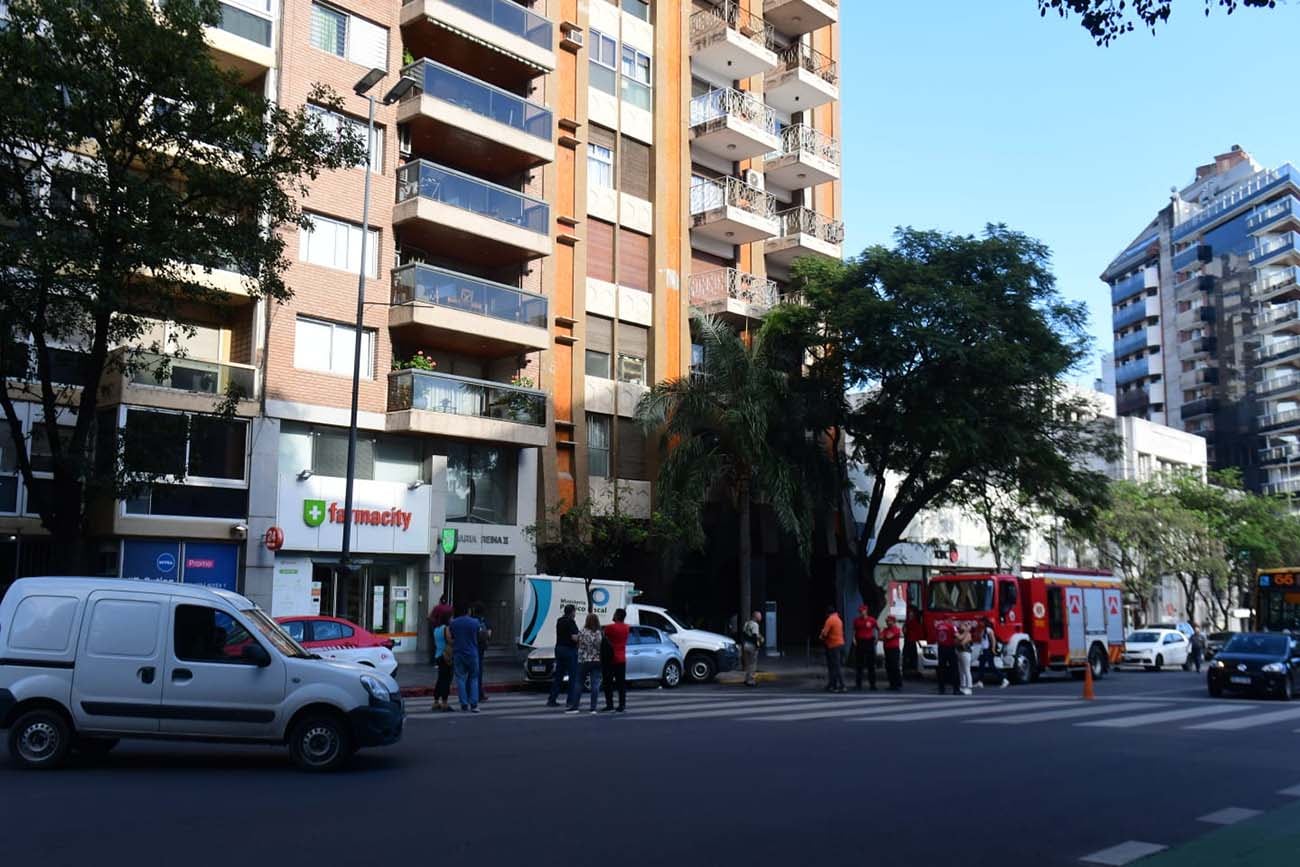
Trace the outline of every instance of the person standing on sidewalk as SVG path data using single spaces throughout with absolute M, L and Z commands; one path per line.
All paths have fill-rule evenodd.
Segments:
M 903 637 L 903 631 L 898 627 L 896 617 L 890 614 L 886 619 L 886 628 L 880 632 L 880 639 L 884 649 L 885 667 L 889 682 L 889 689 L 893 691 L 900 691 L 902 687 L 902 676 L 901 661 Z
M 819 639 L 825 644 L 828 680 L 826 692 L 845 692 L 842 671 L 842 656 L 845 643 L 843 622 L 834 605 L 829 605 L 825 622 L 819 634 Z
M 1191 651 L 1190 658 L 1190 662 L 1194 667 L 1196 672 L 1200 673 L 1205 655 L 1206 645 L 1206 637 L 1199 624 L 1193 624 L 1193 633 L 1190 639 L 1190 645 Z
M 996 655 L 996 636 L 994 626 L 990 619 L 984 617 L 982 630 L 980 636 L 978 667 L 975 678 L 974 688 L 983 688 L 990 672 L 997 674 L 995 663 Z M 1010 684 L 1006 677 L 1002 675 L 1000 686 L 1005 688 Z
M 605 703 L 605 711 L 625 712 L 626 700 L 626 650 L 630 629 L 625 622 L 626 618 L 626 609 L 619 608 L 614 613 L 613 618 L 614 622 L 605 627 L 604 635 L 610 647 L 609 675 L 604 685 Z M 613 703 L 613 695 L 616 688 L 619 700 L 616 709 Z
M 477 696 L 480 702 L 487 701 L 485 678 L 485 666 L 489 642 L 492 636 L 492 631 L 486 621 L 486 608 L 482 602 L 475 604 L 472 608 L 473 615 L 478 621 L 480 625 L 477 642 L 479 665 L 478 692 Z
M 431 663 L 436 665 L 438 654 L 436 648 L 437 642 L 434 634 L 440 628 L 449 623 L 452 618 L 453 610 L 447 601 L 448 597 L 445 593 L 439 597 L 439 601 L 430 611 L 427 617 L 428 626 L 430 634 Z
M 861 691 L 863 687 L 863 676 L 865 668 L 871 691 L 876 691 L 876 670 L 877 658 L 876 649 L 878 622 L 870 615 L 868 606 L 864 604 L 858 608 L 858 617 L 853 621 L 854 639 L 854 658 L 856 681 L 856 690 Z
M 468 711 L 479 713 L 478 704 L 480 685 L 480 663 L 478 651 L 479 634 L 482 628 L 479 620 L 470 611 L 453 619 L 449 626 L 453 644 L 453 665 L 460 707 L 461 712 Z
M 445 622 L 434 629 L 435 664 L 437 669 L 437 679 L 435 683 L 433 697 L 433 710 L 444 712 L 451 710 L 448 703 L 452 678 L 454 649 L 449 627 Z
M 590 713 L 597 714 L 598 695 L 601 691 L 602 671 L 601 649 L 604 642 L 604 635 L 601 629 L 598 616 L 594 613 L 589 613 L 585 620 L 583 629 L 577 635 L 577 650 L 579 665 L 577 674 L 578 700 L 572 712 L 579 712 L 581 701 L 581 691 L 583 682 L 589 682 L 590 692 Z
M 751 687 L 756 686 L 756 678 L 759 650 L 764 642 L 761 630 L 761 625 L 762 616 L 760 612 L 754 611 L 741 630 L 741 640 L 745 678 L 745 685 Z
M 973 638 L 969 625 L 963 624 L 957 629 L 957 665 L 960 688 L 960 694 L 968 696 L 973 694 L 971 671 Z
M 547 706 L 557 707 L 559 695 L 567 677 L 567 691 L 566 710 L 576 711 L 579 705 L 580 687 L 577 679 L 579 664 L 577 639 L 580 632 L 575 619 L 576 607 L 570 603 L 564 607 L 563 614 L 556 623 L 555 663 Z
M 956 628 L 951 620 L 941 620 L 936 623 L 937 665 L 937 686 L 939 695 L 945 694 L 945 688 L 951 686 L 954 696 L 958 691 L 956 637 Z

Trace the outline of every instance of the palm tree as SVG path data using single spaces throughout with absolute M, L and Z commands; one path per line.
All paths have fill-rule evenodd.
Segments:
M 659 434 L 663 452 L 658 481 L 660 501 L 693 548 L 703 547 L 704 539 L 702 516 L 707 502 L 719 493 L 738 511 L 739 623 L 743 623 L 751 610 L 751 510 L 756 502 L 770 506 L 780 527 L 794 536 L 805 559 L 810 548 L 814 490 L 806 470 L 825 459 L 814 438 L 801 427 L 799 405 L 786 372 L 760 330 L 747 344 L 735 331 L 714 317 L 693 316 L 694 337 L 704 347 L 703 366 L 684 377 L 659 383 L 641 398 L 635 414 L 646 432 Z

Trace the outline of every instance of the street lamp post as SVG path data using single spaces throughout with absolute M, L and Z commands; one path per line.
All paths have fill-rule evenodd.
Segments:
M 346 458 L 346 473 L 340 565 L 343 572 L 351 572 L 351 539 L 355 478 L 355 465 L 358 428 L 359 392 L 364 324 L 365 294 L 365 281 L 367 276 L 366 249 L 368 240 L 371 181 L 371 144 L 374 137 L 375 97 L 368 92 L 387 74 L 385 70 L 374 67 L 354 87 L 354 92 L 368 100 L 367 136 L 365 146 L 363 206 L 355 329 L 348 444 Z M 414 80 L 403 77 L 382 98 L 383 105 L 390 105 L 406 94 L 414 84 Z

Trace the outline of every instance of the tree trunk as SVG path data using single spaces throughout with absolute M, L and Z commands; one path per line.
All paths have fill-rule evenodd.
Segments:
M 750 616 L 752 608 L 751 561 L 751 528 L 750 524 L 751 496 L 749 483 L 747 480 L 740 482 L 738 494 L 739 523 L 738 530 L 739 606 L 737 625 L 738 631 Z

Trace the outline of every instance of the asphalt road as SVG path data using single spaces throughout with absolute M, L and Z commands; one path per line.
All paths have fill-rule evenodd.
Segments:
M 909 683 L 906 692 L 827 695 L 810 688 L 728 686 L 633 690 L 626 715 L 564 715 L 545 708 L 536 693 L 493 696 L 482 714 L 428 715 L 426 701 L 413 699 L 405 739 L 396 747 L 359 753 L 350 771 L 315 777 L 292 770 L 282 751 L 265 748 L 132 742 L 97 763 L 80 762 L 58 773 L 30 773 L 0 762 L 0 841 L 6 865 L 97 865 L 130 863 L 345 865 L 414 860 L 419 863 L 551 865 L 608 862 L 639 865 L 797 864 L 837 857 L 874 865 L 1066 865 L 1123 843 L 1175 847 L 1217 827 L 1203 818 L 1229 808 L 1268 812 L 1300 799 L 1300 703 L 1207 698 L 1196 674 L 1168 672 L 1114 674 L 1098 684 L 1097 702 L 1079 701 L 1080 683 L 1064 680 L 940 699 L 928 684 Z M 1106 864 L 1141 850 L 1130 846 Z

